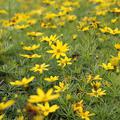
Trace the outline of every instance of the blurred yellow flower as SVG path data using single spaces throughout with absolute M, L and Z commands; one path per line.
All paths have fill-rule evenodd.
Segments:
M 60 63 L 57 65 L 64 67 L 67 65 L 73 64 L 71 62 L 71 58 L 69 58 L 66 56 L 63 58 L 59 58 L 61 59 L 56 62 Z
M 49 82 L 53 82 L 58 80 L 59 76 L 52 76 L 44 78 L 44 80 Z
M 78 101 L 80 102 L 75 103 L 72 105 L 73 111 L 77 112 L 78 110 L 79 112 L 83 111 L 84 106 L 83 101 L 83 100 Z
M 107 64 L 103 63 L 101 64 L 103 65 L 99 65 L 106 70 L 113 70 L 114 68 L 114 66 L 110 63 Z
M 44 116 L 48 116 L 49 114 L 50 113 L 55 112 L 58 108 L 59 110 L 59 106 L 58 105 L 54 105 L 50 106 L 48 102 L 45 102 L 45 105 L 41 104 L 37 104 L 38 107 L 40 107 L 40 109 L 43 113 Z
M 40 47 L 39 43 L 38 45 L 33 44 L 35 45 L 29 46 L 23 46 L 23 50 L 29 51 L 36 50 L 36 49 L 40 48 Z
M 9 100 L 6 102 L 1 102 L 0 105 L 0 111 L 2 111 L 11 106 L 16 102 L 13 100 Z
M 65 91 L 68 87 L 68 83 L 66 86 L 65 83 L 61 82 L 59 82 L 59 86 L 55 85 L 55 87 L 54 85 L 55 91 L 53 91 L 57 93 Z
M 88 95 L 96 97 L 102 96 L 106 95 L 105 90 L 103 90 L 100 88 L 96 90 L 94 89 L 93 88 L 91 93 L 87 93 Z
M 44 72 L 42 71 L 47 71 L 49 69 L 47 67 L 50 65 L 47 65 L 44 63 L 42 64 L 38 65 L 40 64 L 35 64 L 35 66 L 29 70 L 36 72 L 39 72 L 41 74 Z
M 53 92 L 54 92 L 52 88 L 50 89 L 45 93 L 41 88 L 37 88 L 37 95 L 31 95 L 28 100 L 30 103 L 37 103 L 42 102 L 46 102 L 56 99 L 61 95 L 58 94 L 53 94 Z
M 44 34 L 41 32 L 27 32 L 27 35 L 32 37 L 36 37 L 41 36 Z
M 16 86 L 20 86 L 27 87 L 29 83 L 35 79 L 35 77 L 33 76 L 29 78 L 24 77 L 23 79 L 18 81 L 19 80 L 12 82 L 10 82 L 11 85 Z
M 118 43 L 114 45 L 117 50 L 120 50 L 120 44 Z
M 81 118 L 85 120 L 90 120 L 90 116 L 94 116 L 96 114 L 92 113 L 88 112 L 90 111 L 81 111 L 83 112 L 78 112 L 78 116 L 79 114 Z
M 35 54 L 28 55 L 26 54 L 20 54 L 21 57 L 22 55 L 22 57 L 31 59 L 32 58 L 41 58 L 41 55 Z
M 0 120 L 3 120 L 4 114 L 1 114 L 0 116 Z
M 14 28 L 18 30 L 22 30 L 28 28 L 30 26 L 28 25 L 16 25 Z

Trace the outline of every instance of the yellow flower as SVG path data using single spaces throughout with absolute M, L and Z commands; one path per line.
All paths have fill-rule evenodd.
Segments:
M 28 25 L 16 25 L 14 28 L 18 30 L 22 30 L 28 28 L 30 26 Z
M 45 19 L 50 20 L 55 18 L 56 17 L 58 16 L 54 13 L 47 13 L 44 18 Z
M 111 23 L 116 23 L 118 19 L 117 17 L 113 19 L 112 18 Z
M 49 45 L 50 45 L 57 40 L 58 40 L 58 36 L 56 34 L 54 35 L 50 35 L 50 37 L 46 36 L 45 38 L 44 36 L 39 40 L 44 41 L 49 43 Z
M 8 14 L 8 12 L 6 10 L 2 9 L 0 9 L 0 14 Z
M 59 86 L 54 85 L 56 86 L 54 86 L 56 94 L 57 93 L 62 92 L 66 90 L 68 86 L 69 85 L 65 85 L 63 82 L 59 82 Z
M 92 85 L 91 86 L 96 90 L 101 87 L 102 83 L 101 85 L 101 82 L 94 82 L 90 84 Z
M 34 80 L 35 77 L 33 76 L 29 78 L 24 77 L 21 81 L 17 81 L 19 80 L 12 82 L 10 82 L 11 85 L 16 86 L 22 86 L 27 87 L 28 83 L 29 83 Z
M 37 95 L 31 95 L 28 100 L 30 103 L 34 103 L 43 102 L 47 102 L 51 100 L 57 99 L 60 95 L 58 94 L 53 94 L 53 89 L 52 88 L 50 89 L 45 93 L 42 89 L 38 88 L 37 91 Z
M 62 41 L 57 40 L 56 44 L 54 45 L 52 44 L 51 46 L 52 50 L 48 50 L 47 52 L 53 54 L 52 57 L 56 57 L 56 59 L 58 59 L 62 56 L 66 56 L 66 52 L 70 49 L 68 49 L 68 45 L 66 44 L 63 45 Z
M 116 45 L 115 43 L 115 48 L 118 50 L 120 50 L 120 44 L 118 42 Z
M 35 50 L 41 47 L 39 46 L 41 45 L 35 45 L 35 44 L 31 46 L 23 46 L 23 50 L 25 50 L 30 51 Z
M 36 115 L 33 117 L 33 120 L 44 120 L 44 117 L 40 114 Z
M 83 111 L 84 105 L 83 104 L 83 100 L 82 100 L 78 102 L 73 104 L 72 106 L 73 110 L 73 111 L 77 112 L 78 110 L 79 112 Z
M 44 80 L 49 82 L 53 82 L 58 80 L 59 76 L 49 76 L 51 77 L 44 78 Z
M 101 75 L 97 75 L 92 79 L 95 80 L 101 80 L 103 79 L 99 76 Z
M 110 63 L 106 64 L 104 63 L 101 65 L 100 66 L 106 70 L 113 70 L 114 68 L 114 66 Z
M 0 105 L 0 111 L 2 111 L 11 106 L 16 102 L 14 100 L 10 100 L 6 102 L 1 102 Z
M 32 25 L 36 24 L 37 20 L 33 19 L 31 19 L 27 21 L 27 24 Z
M 103 79 L 99 76 L 101 75 L 91 76 L 93 75 L 88 75 L 87 78 L 87 83 L 94 81 L 98 81 Z
M 58 108 L 59 110 L 59 106 L 58 105 L 54 105 L 50 106 L 48 102 L 45 102 L 45 105 L 39 104 L 36 105 L 39 106 L 41 111 L 42 111 L 44 116 L 48 116 L 49 114 L 50 113 L 55 112 Z
M 105 90 L 103 90 L 100 88 L 96 90 L 94 89 L 93 88 L 91 93 L 88 93 L 88 95 L 92 96 L 97 97 L 101 96 L 106 95 Z
M 107 27 L 101 28 L 100 27 L 100 31 L 103 33 L 106 33 L 112 30 L 110 29 L 112 28 L 110 28 L 106 26 Z
M 17 120 L 24 120 L 24 116 L 20 115 L 22 116 L 17 117 Z
M 0 120 L 3 120 L 4 114 L 1 114 L 0 116 Z
M 107 12 L 107 10 L 102 11 L 104 10 L 99 11 L 101 10 L 97 11 L 96 10 L 96 15 L 101 16 L 105 16 Z
M 71 62 L 71 58 L 69 58 L 66 56 L 63 58 L 59 58 L 61 59 L 56 62 L 60 63 L 57 65 L 64 67 L 67 65 L 73 64 Z
M 117 66 L 119 64 L 119 60 L 120 60 L 118 57 L 113 57 L 109 60 L 112 66 Z
M 27 32 L 27 35 L 30 36 L 35 37 L 42 36 L 44 34 L 40 32 Z
M 72 37 L 73 40 L 76 40 L 78 36 L 77 34 L 73 34 Z
M 32 58 L 40 58 L 41 56 L 42 55 L 34 54 L 30 55 L 24 54 L 20 54 L 20 56 L 31 59 Z
M 39 72 L 41 74 L 44 72 L 42 71 L 47 71 L 49 69 L 47 67 L 50 65 L 47 65 L 44 63 L 42 64 L 38 65 L 40 64 L 35 64 L 35 66 L 29 70 L 36 72 Z
M 83 112 L 78 112 L 78 113 L 82 119 L 86 120 L 90 120 L 90 118 L 89 117 L 94 115 L 96 114 L 91 113 L 88 111 L 81 111 Z
M 110 27 L 103 27 L 105 28 L 100 28 L 100 31 L 103 33 L 108 33 L 113 35 L 120 34 L 120 30 L 117 29 L 119 28 L 115 28 L 113 31 Z
M 72 98 L 71 94 L 67 94 L 66 97 L 67 100 L 70 100 Z
M 74 15 L 67 15 L 67 20 L 71 22 L 72 21 L 76 20 L 78 18 Z

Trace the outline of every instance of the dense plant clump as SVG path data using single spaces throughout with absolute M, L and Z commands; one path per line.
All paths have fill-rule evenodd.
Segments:
M 118 0 L 0 0 L 0 120 L 83 120 L 120 120 L 120 46 L 120 1 Z

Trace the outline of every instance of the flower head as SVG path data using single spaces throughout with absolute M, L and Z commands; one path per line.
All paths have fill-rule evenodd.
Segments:
M 1 102 L 0 105 L 0 111 L 2 111 L 11 106 L 16 102 L 14 100 L 10 100 L 6 102 Z
M 38 107 L 40 107 L 40 109 L 42 112 L 44 116 L 48 116 L 49 114 L 50 113 L 55 112 L 58 108 L 59 110 L 59 106 L 58 105 L 54 105 L 50 106 L 48 102 L 45 102 L 44 106 L 43 104 L 37 104 Z
M 31 46 L 23 46 L 23 50 L 30 51 L 38 49 L 40 46 L 41 45 L 35 45 L 35 44 Z
M 36 103 L 43 102 L 47 102 L 58 98 L 59 96 L 59 94 L 53 94 L 53 89 L 52 88 L 50 89 L 45 93 L 41 88 L 37 88 L 37 95 L 31 95 L 28 100 L 30 103 Z
M 35 72 L 39 72 L 41 74 L 44 72 L 42 71 L 47 71 L 49 69 L 47 67 L 50 65 L 46 65 L 44 62 L 43 64 L 39 64 L 41 65 L 37 64 L 32 68 L 30 70 Z
M 73 64 L 71 62 L 71 58 L 68 58 L 66 55 L 65 57 L 60 59 L 61 60 L 56 61 L 60 64 L 57 65 L 64 67 L 67 65 Z
M 33 76 L 29 78 L 24 77 L 20 82 L 20 80 L 18 81 L 19 80 L 12 82 L 10 82 L 11 85 L 16 86 L 22 86 L 26 87 L 30 82 L 34 80 L 35 77 Z
M 58 80 L 59 76 L 52 76 L 44 78 L 44 80 L 49 82 L 53 82 Z
M 63 44 L 62 41 L 57 40 L 55 45 L 52 44 L 51 46 L 52 50 L 48 50 L 47 52 L 53 54 L 52 57 L 56 57 L 56 59 L 58 59 L 62 56 L 66 56 L 66 52 L 70 49 L 68 49 L 68 45 L 67 44 Z

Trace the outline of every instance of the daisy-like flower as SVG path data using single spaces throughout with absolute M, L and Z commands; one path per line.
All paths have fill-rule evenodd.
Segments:
M 6 10 L 2 9 L 0 9 L 0 14 L 8 14 L 8 12 Z
M 120 44 L 118 43 L 113 46 L 118 50 L 120 50 Z
M 2 120 L 4 116 L 4 114 L 1 114 L 0 116 L 0 120 Z
M 20 80 L 18 81 L 19 80 L 12 82 L 10 82 L 11 85 L 16 86 L 21 86 L 28 87 L 26 86 L 36 78 L 33 76 L 29 78 L 24 77 L 20 82 Z
M 54 86 L 55 90 L 56 94 L 57 93 L 65 91 L 68 87 L 68 83 L 66 86 L 63 82 L 59 82 L 59 86 L 56 85 Z
M 106 70 L 113 70 L 114 68 L 114 66 L 110 63 L 106 64 L 104 63 L 100 66 Z
M 56 34 L 54 35 L 50 35 L 50 37 L 46 36 L 45 38 L 44 36 L 39 40 L 44 41 L 49 43 L 49 45 L 50 45 L 57 40 L 58 40 L 58 36 Z
M 10 100 L 6 102 L 1 102 L 0 105 L 0 111 L 2 111 L 11 106 L 16 102 L 14 100 Z
M 47 67 L 50 65 L 47 65 L 44 63 L 42 64 L 38 65 L 40 64 L 35 64 L 35 66 L 29 70 L 36 72 L 39 72 L 41 74 L 44 72 L 42 71 L 47 71 L 49 69 Z
M 56 94 L 52 93 L 54 92 L 52 88 L 50 89 L 45 93 L 41 88 L 37 88 L 37 95 L 31 95 L 28 100 L 28 102 L 33 103 L 46 102 L 57 99 L 60 95 L 58 93 Z
M 94 81 L 98 81 L 103 79 L 99 76 L 101 75 L 91 76 L 93 75 L 88 75 L 87 79 L 87 83 Z
M 56 57 L 56 59 L 58 59 L 62 56 L 66 56 L 66 53 L 69 49 L 67 44 L 63 44 L 62 41 L 57 40 L 55 45 L 52 44 L 51 46 L 52 50 L 48 50 L 47 52 L 53 54 L 52 57 Z
M 84 106 L 83 101 L 84 100 L 82 100 L 78 102 L 73 104 L 72 106 L 73 110 L 73 111 L 77 112 L 75 111 L 83 111 Z
M 38 45 L 33 44 L 35 45 L 29 46 L 23 46 L 23 50 L 30 51 L 36 50 L 36 49 L 40 48 L 40 47 L 39 43 Z
M 21 57 L 22 55 L 22 57 L 31 59 L 34 58 L 41 58 L 41 55 L 35 54 L 30 55 L 24 54 L 20 54 Z
M 47 101 L 44 105 L 42 104 L 37 104 L 38 107 L 40 107 L 40 109 L 42 112 L 44 116 L 48 116 L 49 114 L 50 113 L 55 112 L 58 108 L 59 110 L 59 106 L 57 105 L 52 105 L 51 107 Z
M 18 30 L 22 30 L 28 28 L 30 26 L 28 25 L 16 25 L 14 28 Z
M 98 97 L 101 96 L 99 97 L 106 95 L 105 90 L 103 90 L 100 88 L 96 90 L 94 89 L 93 88 L 91 93 L 89 93 L 87 94 L 93 97 L 94 95 L 94 97 Z
M 94 116 L 96 114 L 92 113 L 88 112 L 90 111 L 81 111 L 83 112 L 78 112 L 78 116 L 79 114 L 81 118 L 85 120 L 90 120 L 90 116 Z
M 71 62 L 71 58 L 69 58 L 66 56 L 63 58 L 59 58 L 61 59 L 57 61 L 59 66 L 65 67 L 67 65 L 73 64 Z
M 44 34 L 40 32 L 27 32 L 27 35 L 32 37 L 36 37 L 41 36 Z
M 44 78 L 44 80 L 49 82 L 53 82 L 58 80 L 59 76 L 52 76 Z

